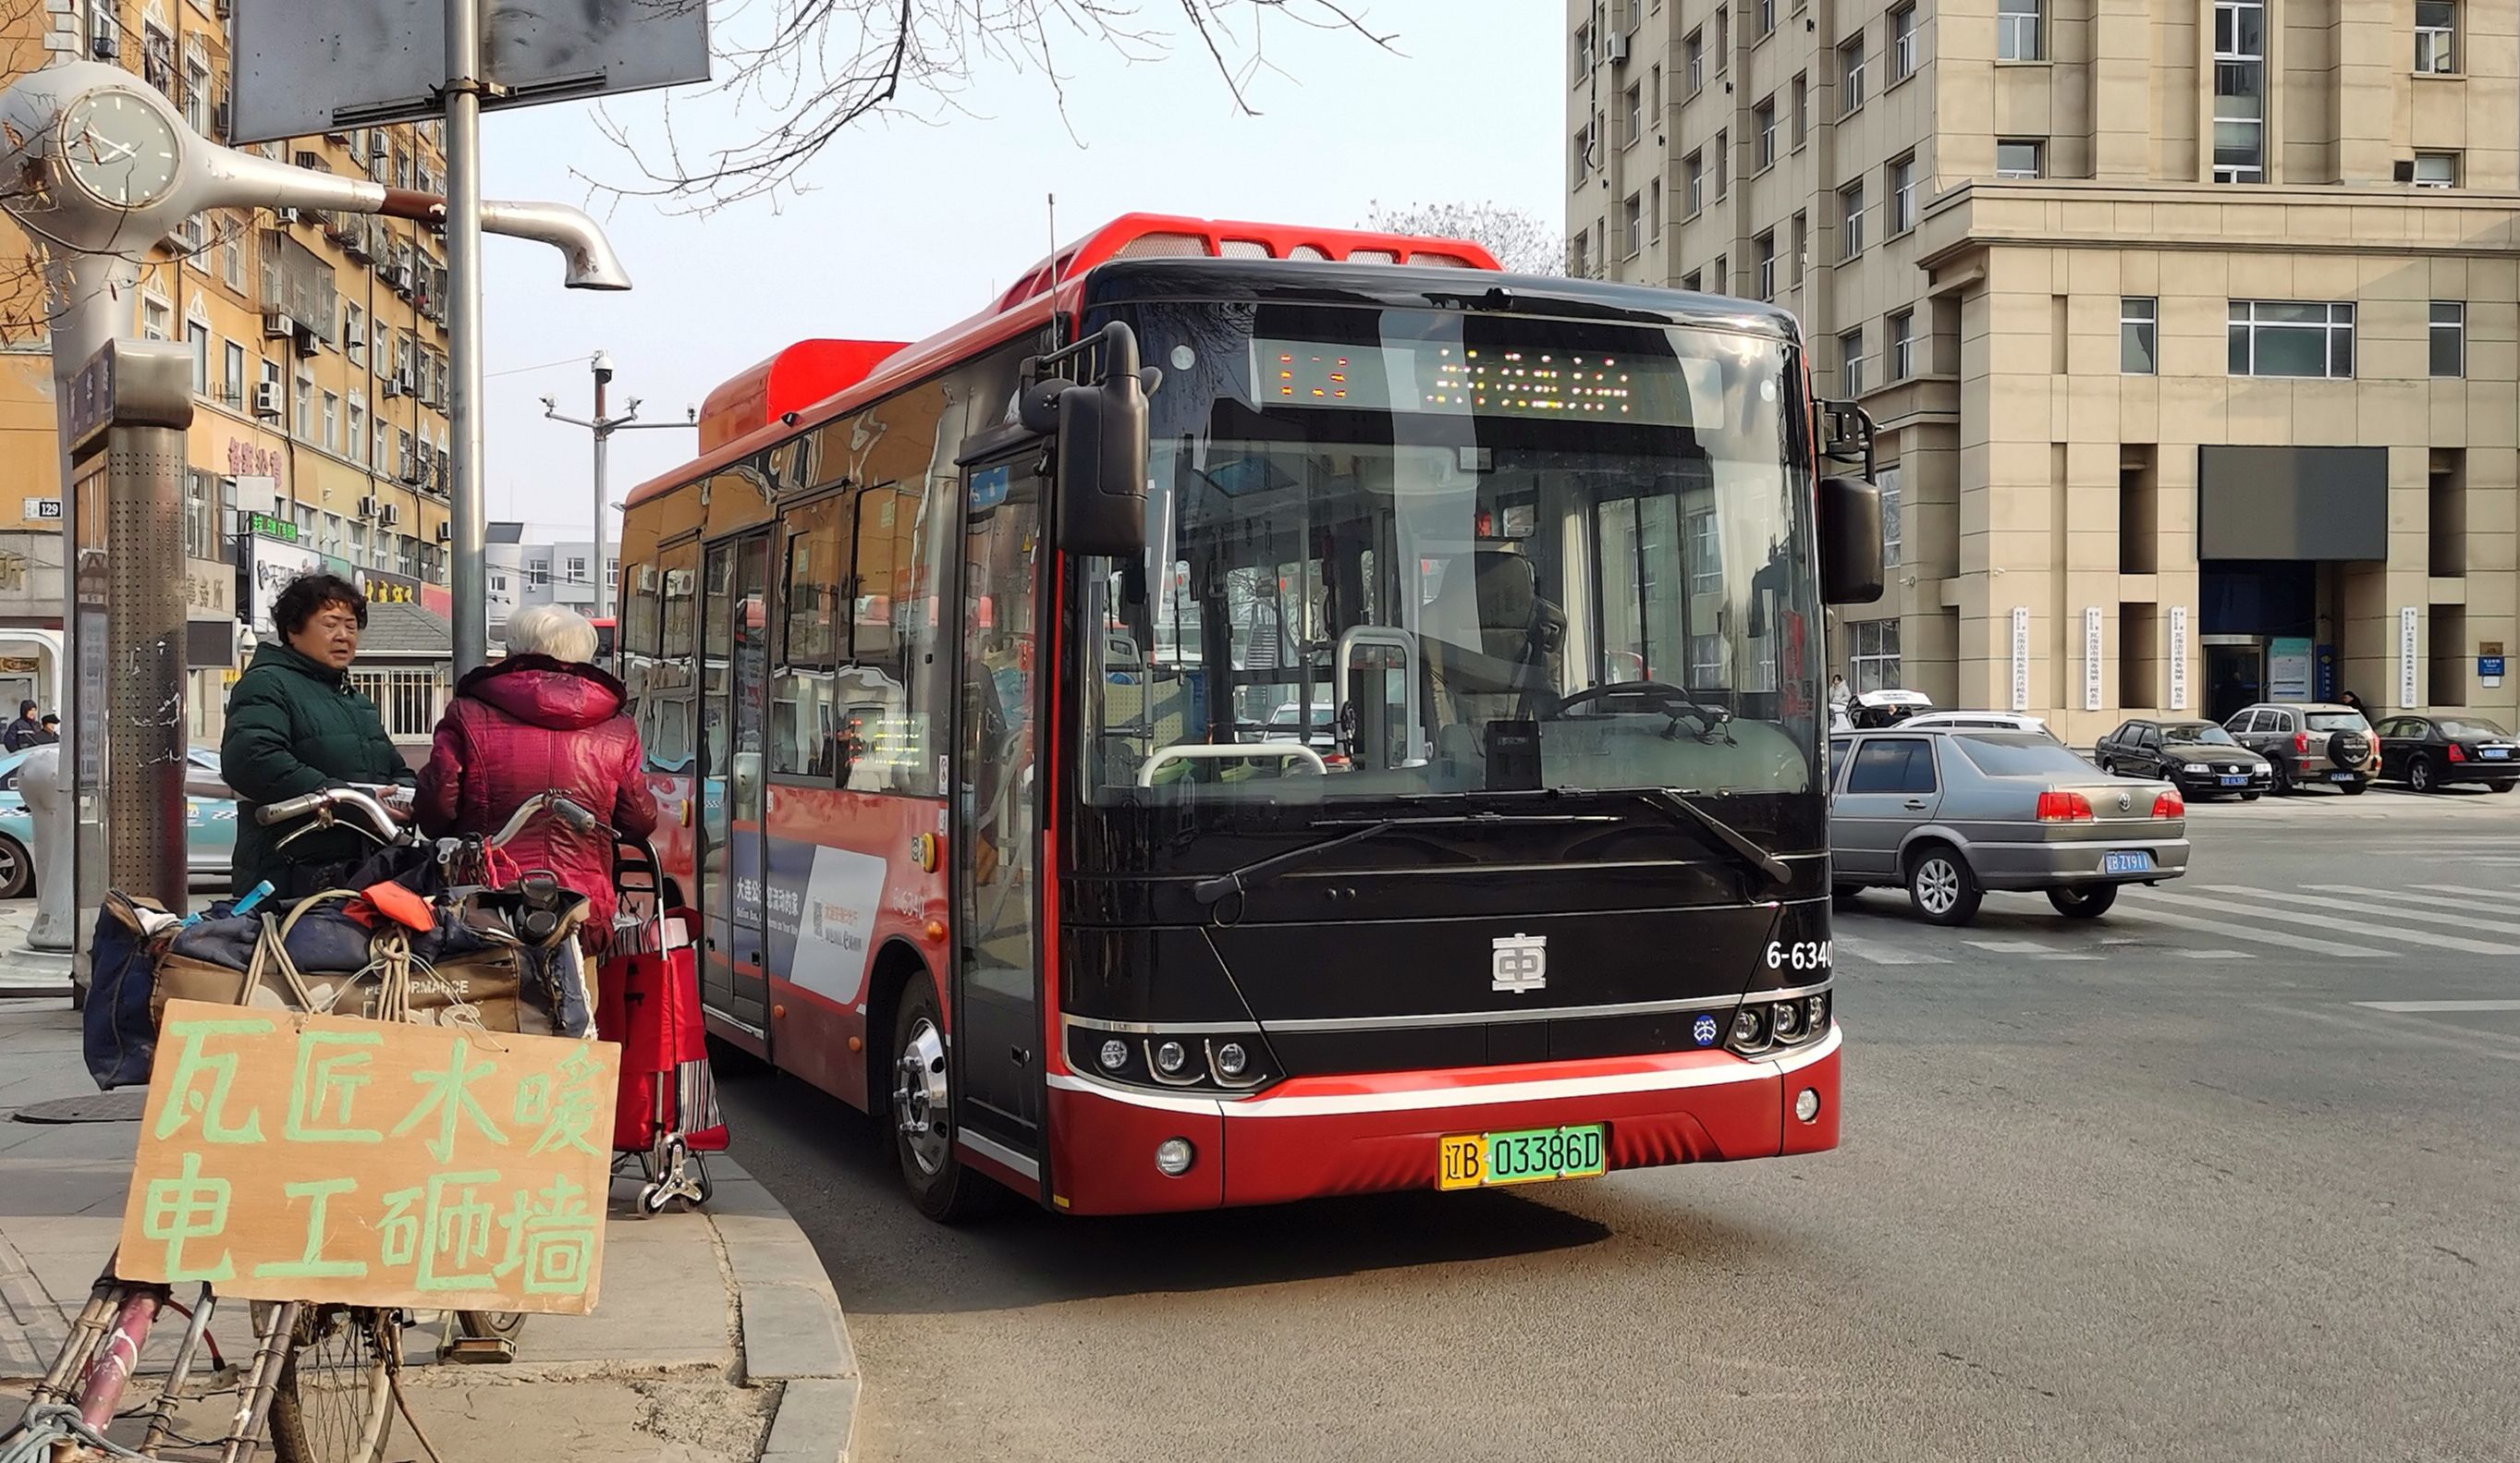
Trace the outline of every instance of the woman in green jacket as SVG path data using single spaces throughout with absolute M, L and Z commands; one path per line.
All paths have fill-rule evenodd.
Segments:
M 267 879 L 285 901 L 335 887 L 376 847 L 372 841 L 346 828 L 330 828 L 298 838 L 284 851 L 277 846 L 292 825 L 265 828 L 256 819 L 257 808 L 323 789 L 355 784 L 413 784 L 415 776 L 387 737 L 376 705 L 352 687 L 348 673 L 369 615 L 366 599 L 354 585 L 337 575 L 320 572 L 301 575 L 285 587 L 273 604 L 273 620 L 282 642 L 262 643 L 229 694 L 222 749 L 222 775 L 239 798 L 232 888 L 240 895 Z

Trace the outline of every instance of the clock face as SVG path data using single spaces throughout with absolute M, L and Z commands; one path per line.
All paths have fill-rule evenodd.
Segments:
M 179 170 L 181 140 L 158 111 L 129 91 L 110 89 L 80 96 L 62 114 L 60 141 L 62 155 L 71 178 L 100 201 L 120 208 L 137 208 L 156 202 L 171 191 Z

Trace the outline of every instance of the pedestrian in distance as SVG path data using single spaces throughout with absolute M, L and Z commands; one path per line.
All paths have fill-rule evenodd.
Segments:
M 2368 709 L 2358 695 L 2349 689 L 2341 695 L 2340 701 L 2364 719 L 2366 723 L 2371 719 Z
M 1828 702 L 1832 708 L 1842 709 L 1848 706 L 1852 699 L 1851 689 L 1842 675 L 1832 675 L 1828 690 Z
M 43 727 L 36 717 L 38 703 L 32 699 L 22 700 L 18 716 L 0 735 L 0 745 L 12 753 L 39 743 Z
M 635 725 L 624 712 L 628 696 L 620 682 L 590 663 L 598 650 L 597 631 L 585 617 L 564 606 L 545 604 L 521 609 L 507 622 L 507 658 L 466 675 L 437 727 L 430 756 L 418 776 L 417 817 L 422 830 L 432 837 L 496 833 L 528 800 L 548 791 L 565 796 L 626 835 L 643 838 L 654 831 L 657 816 Z M 522 868 L 551 870 L 564 888 L 587 897 L 590 906 L 580 940 L 595 954 L 608 942 L 615 904 L 612 835 L 601 827 L 584 832 L 547 816 L 532 820 L 504 851 Z
M 414 776 L 384 731 L 377 706 L 352 684 L 348 673 L 369 616 L 367 599 L 350 581 L 324 571 L 300 575 L 284 587 L 271 609 L 276 638 L 263 641 L 230 693 L 221 750 L 223 776 L 239 798 L 231 887 L 243 892 L 268 880 L 281 900 L 294 900 L 337 887 L 373 850 L 374 842 L 350 826 L 328 827 L 299 837 L 284 852 L 278 847 L 290 826 L 264 827 L 255 816 L 257 808 L 314 792 L 353 785 L 410 785 Z
M 60 732 L 61 719 L 57 713 L 46 713 L 42 719 L 39 732 L 34 745 L 57 744 L 61 740 Z

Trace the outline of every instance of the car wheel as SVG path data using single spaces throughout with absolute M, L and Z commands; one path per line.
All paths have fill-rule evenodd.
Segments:
M 2104 775 L 2113 776 L 2118 776 L 2117 766 L 2112 759 L 2103 758 L 2098 763 L 2099 769 Z
M 2272 784 L 2269 790 L 2278 797 L 2288 795 L 2295 789 L 2289 768 L 2279 761 L 2273 765 Z
M 24 897 L 32 892 L 33 872 L 28 851 L 14 838 L 0 835 L 0 900 L 12 900 Z
M 2503 794 L 2511 792 L 2515 786 L 2520 786 L 2520 782 L 2504 780 L 2492 784 L 2492 789 L 2495 793 Z
M 2337 790 L 2340 794 L 2348 796 L 2358 796 L 2363 793 L 2369 784 L 2366 780 L 2357 779 L 2337 784 Z
M 2416 793 L 2429 793 L 2437 790 L 2437 780 L 2429 757 L 2420 754 L 2409 758 L 2407 770 L 2407 778 L 2409 788 Z
M 2048 891 L 2048 898 L 2056 911 L 2070 918 L 2095 918 L 2109 910 L 2116 901 L 2119 891 L 2118 886 L 2105 884 L 2081 888 L 2060 888 Z
M 1907 883 L 1912 905 L 1919 916 L 1932 923 L 1950 926 L 1965 925 L 1973 919 L 1983 900 L 1983 891 L 1963 857 L 1950 845 L 1934 843 L 1921 848 L 1910 858 Z
M 2259 800 L 2262 795 L 2260 791 L 2250 790 L 2238 794 L 2240 800 L 2244 802 L 2254 802 Z

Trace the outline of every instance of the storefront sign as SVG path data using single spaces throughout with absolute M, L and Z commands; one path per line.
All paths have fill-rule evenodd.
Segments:
M 188 619 L 228 619 L 234 616 L 235 573 L 229 565 L 213 560 L 187 558 L 185 571 Z
M 418 604 L 421 600 L 419 580 L 375 569 L 355 568 L 352 572 L 353 581 L 371 603 Z
M 2030 610 L 2024 606 L 2016 606 L 2011 610 L 2010 670 L 2010 709 L 2016 712 L 2025 712 L 2029 709 L 2030 687 Z
M 2419 644 L 2419 611 L 2414 605 L 2401 606 L 2399 613 L 2399 687 L 2398 707 L 2402 710 L 2412 710 L 2419 704 L 2419 684 L 2417 659 Z
M 249 535 L 240 536 L 237 571 L 240 617 L 259 634 L 272 631 L 271 607 L 280 593 L 293 578 L 324 568 L 323 556 L 301 546 Z
M 282 454 L 275 449 L 252 442 L 231 437 L 228 442 L 227 457 L 227 475 L 241 478 L 253 477 L 276 479 L 281 473 Z
M 2169 611 L 2169 709 L 2182 712 L 2187 709 L 2189 692 L 2188 680 L 2187 629 L 2188 611 L 2185 605 L 2174 605 Z
M 619 1049 L 611 1043 L 174 1000 L 167 1004 L 154 1063 L 114 1267 L 120 1279 L 173 1285 L 211 1283 L 224 1298 L 408 1308 L 585 1314 L 598 1301 Z
M 299 542 L 299 531 L 294 522 L 270 514 L 255 512 L 247 515 L 246 529 L 249 533 L 291 544 Z
M 2102 704 L 2102 663 L 2104 641 L 2104 626 L 2102 610 L 2096 606 L 2088 606 L 2084 612 L 2084 710 L 2098 711 Z
M 2489 688 L 2499 687 L 2505 672 L 2505 659 L 2502 643 L 2492 641 L 2479 642 L 2477 672 L 2481 685 Z

